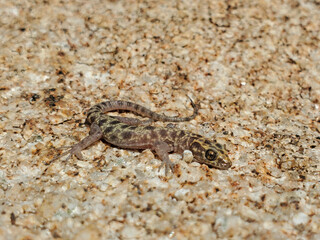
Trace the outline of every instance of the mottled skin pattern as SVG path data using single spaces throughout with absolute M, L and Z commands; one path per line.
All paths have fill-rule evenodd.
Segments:
M 68 154 L 68 160 L 72 155 L 76 155 L 79 159 L 83 159 L 81 151 L 100 139 L 103 139 L 109 143 L 121 148 L 134 149 L 150 149 L 156 152 L 162 161 L 160 168 L 165 165 L 165 173 L 167 174 L 169 169 L 173 170 L 174 164 L 169 160 L 168 153 L 173 152 L 182 154 L 184 150 L 190 150 L 193 154 L 195 161 L 213 167 L 220 169 L 227 169 L 232 165 L 224 146 L 218 143 L 214 140 L 212 141 L 201 136 L 187 131 L 177 129 L 174 127 L 156 127 L 148 125 L 153 121 L 166 121 L 175 122 L 188 121 L 194 118 L 198 112 L 198 108 L 190 98 L 194 111 L 193 115 L 184 118 L 170 117 L 158 114 L 144 107 L 134 103 L 125 101 L 109 101 L 100 103 L 92 107 L 88 112 L 86 123 L 90 125 L 90 132 L 88 136 L 78 143 L 70 147 L 70 150 L 55 158 L 55 159 Z M 115 116 L 109 116 L 103 113 L 115 110 L 125 110 L 133 112 L 144 117 L 150 118 L 150 120 L 142 121 L 134 118 L 130 118 Z

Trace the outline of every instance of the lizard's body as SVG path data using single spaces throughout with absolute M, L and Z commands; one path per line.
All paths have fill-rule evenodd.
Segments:
M 100 139 L 104 139 L 107 142 L 120 148 L 135 149 L 149 149 L 154 150 L 163 162 L 161 168 L 165 163 L 166 175 L 170 167 L 172 171 L 174 164 L 169 160 L 168 153 L 172 152 L 181 153 L 185 150 L 190 150 L 193 154 L 195 161 L 214 167 L 221 169 L 227 169 L 231 166 L 231 162 L 228 157 L 225 147 L 215 141 L 212 141 L 201 136 L 187 131 L 176 129 L 173 127 L 156 127 L 148 125 L 152 121 L 141 121 L 137 119 L 106 115 L 105 112 L 117 110 L 127 110 L 149 118 L 153 120 L 177 122 L 188 121 L 194 118 L 197 114 L 197 106 L 191 101 L 194 111 L 193 116 L 182 118 L 174 117 L 170 117 L 153 112 L 146 108 L 134 103 L 118 100 L 120 101 L 109 101 L 100 103 L 92 107 L 88 112 L 86 122 L 91 126 L 89 135 L 78 143 L 72 146 L 70 150 L 57 157 L 60 157 L 69 154 L 68 158 L 75 155 L 82 160 L 81 151 Z

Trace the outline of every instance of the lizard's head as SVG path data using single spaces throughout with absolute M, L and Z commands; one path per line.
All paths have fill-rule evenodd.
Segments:
M 203 141 L 194 141 L 190 146 L 190 150 L 192 151 L 193 155 L 197 162 L 206 164 L 210 167 L 212 167 L 225 170 L 231 167 L 232 163 L 229 158 L 227 154 L 226 147 L 216 142 L 212 142 L 206 139 L 203 139 Z

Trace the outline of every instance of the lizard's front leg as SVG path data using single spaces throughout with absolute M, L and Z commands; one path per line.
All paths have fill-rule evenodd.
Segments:
M 175 164 L 170 161 L 168 153 L 172 151 L 172 150 L 169 145 L 166 142 L 158 141 L 153 144 L 153 149 L 160 158 L 162 160 L 162 164 L 160 165 L 159 170 L 165 165 L 165 174 L 167 177 L 169 170 L 170 168 L 173 173 Z
M 53 158 L 52 160 L 55 160 L 69 154 L 69 155 L 66 160 L 67 160 L 73 156 L 74 154 L 78 159 L 83 160 L 83 155 L 82 157 L 81 151 L 83 150 L 94 143 L 95 142 L 101 139 L 103 134 L 100 128 L 97 124 L 93 123 L 91 126 L 89 134 L 90 135 L 86 137 L 82 140 L 76 144 L 73 145 L 65 148 L 70 148 L 70 150 L 64 153 Z

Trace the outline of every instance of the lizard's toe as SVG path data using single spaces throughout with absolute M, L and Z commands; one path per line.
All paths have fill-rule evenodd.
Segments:
M 170 170 L 171 170 L 173 174 L 174 172 L 174 170 L 175 164 L 170 161 L 163 161 L 160 166 L 158 170 L 159 172 L 164 166 L 165 168 L 165 175 L 167 176 Z
M 84 160 L 82 153 L 79 151 L 75 152 L 74 151 L 74 156 L 75 154 L 77 158 L 81 160 Z M 70 155 L 71 155 L 71 154 L 70 153 Z

